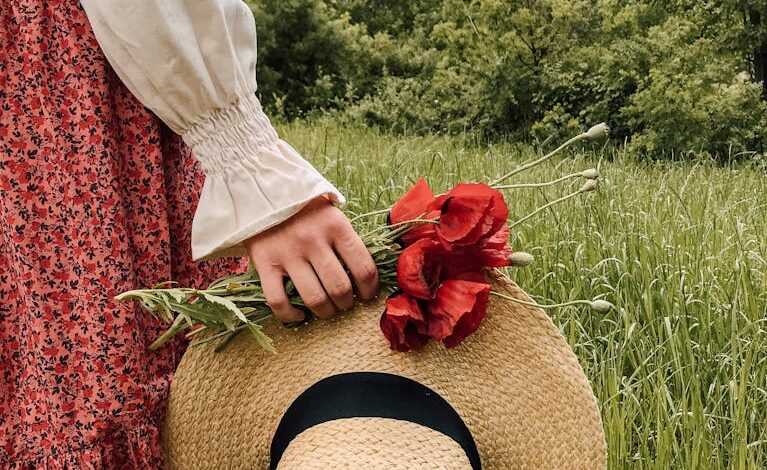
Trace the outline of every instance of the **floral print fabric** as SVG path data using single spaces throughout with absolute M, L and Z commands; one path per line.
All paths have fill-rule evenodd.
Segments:
M 192 219 L 204 177 L 188 148 L 128 92 L 108 65 L 77 0 L 14 0 L 0 3 L 0 469 L 65 469 L 160 468 L 159 430 L 172 373 L 185 347 L 180 341 L 154 353 L 146 349 L 163 327 L 135 304 L 117 304 L 112 297 L 118 293 L 171 279 L 200 287 L 223 273 L 245 268 L 245 259 L 226 258 L 206 263 L 192 263 L 189 239 Z

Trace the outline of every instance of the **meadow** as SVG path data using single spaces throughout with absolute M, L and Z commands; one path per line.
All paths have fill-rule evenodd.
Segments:
M 604 315 L 573 306 L 549 312 L 577 354 L 600 403 L 609 452 L 609 469 L 736 469 L 767 468 L 767 227 L 767 174 L 754 166 L 722 167 L 703 162 L 639 162 L 612 147 L 581 146 L 519 176 L 513 182 L 541 182 L 596 166 L 601 174 L 600 189 L 545 211 L 513 230 L 512 247 L 535 254 L 536 262 L 531 267 L 511 272 L 516 281 L 541 304 L 602 296 L 618 308 Z M 437 191 L 459 181 L 488 181 L 551 148 L 509 143 L 487 144 L 470 135 L 451 137 L 392 136 L 373 130 L 342 127 L 328 120 L 312 123 L 299 122 L 279 126 L 283 137 L 303 153 L 349 197 L 348 211 L 360 213 L 387 207 L 420 176 L 425 176 Z M 513 189 L 505 192 L 512 212 L 519 218 L 547 202 L 577 189 L 583 181 L 573 181 L 545 189 Z

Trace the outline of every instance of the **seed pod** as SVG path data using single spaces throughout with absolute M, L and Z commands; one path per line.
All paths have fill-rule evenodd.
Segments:
M 604 300 L 595 300 L 591 302 L 590 307 L 595 311 L 599 313 L 607 313 L 615 307 L 609 302 Z
M 595 179 L 590 179 L 585 182 L 583 186 L 581 187 L 580 192 L 587 192 L 594 191 L 598 186 L 598 181 Z
M 592 127 L 585 133 L 585 138 L 592 140 L 605 137 L 609 134 L 609 128 L 606 123 L 603 122 Z
M 510 266 L 517 267 L 524 267 L 529 265 L 534 262 L 534 256 L 526 252 L 513 252 L 508 258 Z
M 581 176 L 587 179 L 594 180 L 598 179 L 600 175 L 598 169 L 594 168 L 589 168 L 591 169 L 584 170 L 581 174 Z

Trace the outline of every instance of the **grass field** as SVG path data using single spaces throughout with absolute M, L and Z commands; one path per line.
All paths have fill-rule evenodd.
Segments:
M 550 312 L 580 359 L 601 405 L 608 443 L 610 468 L 655 469 L 724 469 L 767 468 L 767 186 L 767 174 L 751 168 L 724 169 L 702 164 L 640 164 L 612 151 L 581 147 L 523 175 L 515 181 L 538 182 L 599 165 L 602 177 L 600 190 L 547 211 L 516 229 L 511 238 L 514 248 L 536 254 L 535 266 L 513 273 L 518 283 L 541 303 L 604 296 L 619 308 L 607 314 L 597 314 L 582 308 L 566 308 Z M 482 145 L 469 138 L 387 136 L 370 130 L 343 129 L 331 123 L 306 124 L 298 123 L 280 127 L 284 137 L 306 155 L 350 198 L 349 210 L 360 212 L 386 207 L 421 174 L 439 191 L 458 181 L 488 180 L 535 156 L 535 149 L 508 144 Z M 580 186 L 581 180 L 545 190 L 508 190 L 507 197 L 512 213 L 519 216 Z

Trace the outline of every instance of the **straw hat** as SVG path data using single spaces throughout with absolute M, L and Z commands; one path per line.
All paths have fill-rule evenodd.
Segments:
M 318 469 L 479 469 L 479 459 L 483 469 L 601 469 L 606 467 L 606 446 L 599 412 L 593 393 L 577 359 L 554 324 L 544 312 L 492 296 L 488 313 L 479 330 L 453 350 L 433 342 L 418 352 L 400 353 L 391 351 L 378 326 L 384 300 L 364 305 L 328 321 L 317 321 L 293 331 L 272 323 L 266 329 L 279 351 L 275 356 L 264 352 L 247 335 L 239 335 L 223 352 L 215 353 L 206 345 L 188 350 L 175 374 L 163 436 L 168 468 L 180 469 Z M 516 285 L 498 280 L 494 289 L 524 300 L 530 300 Z M 377 414 L 371 402 L 406 408 Z M 433 407 L 447 422 L 429 422 L 427 409 Z

